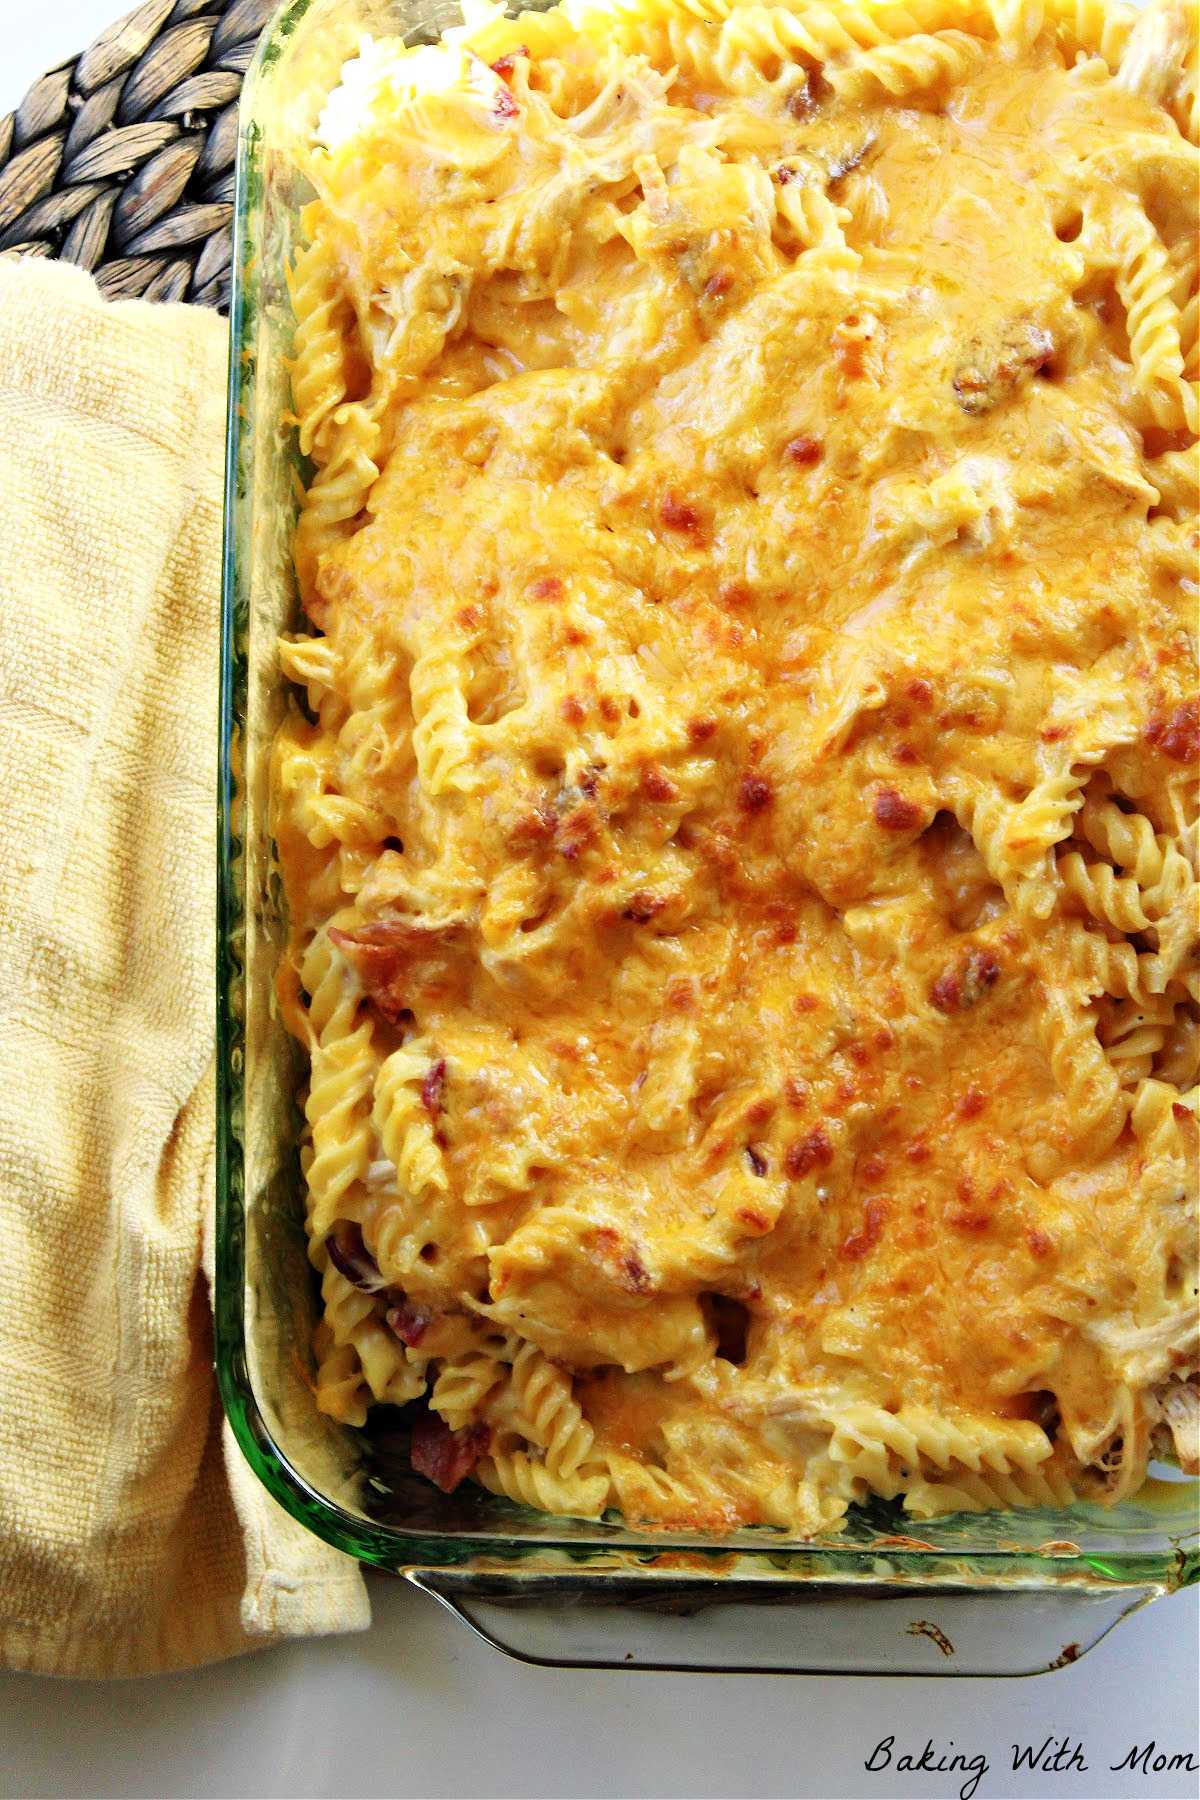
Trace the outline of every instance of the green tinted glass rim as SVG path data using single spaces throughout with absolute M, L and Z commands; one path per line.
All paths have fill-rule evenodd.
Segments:
M 1164 1592 L 1200 1582 L 1200 1532 L 1194 1519 L 1200 1484 L 1171 1484 L 1153 1506 L 1128 1508 L 1159 1541 L 1152 1547 L 1088 1550 L 1073 1543 L 1086 1521 L 1079 1510 L 1016 1514 L 978 1514 L 916 1523 L 897 1509 L 855 1510 L 841 1538 L 799 1543 L 782 1540 L 767 1527 L 740 1532 L 732 1540 L 704 1542 L 669 1534 L 638 1540 L 560 1535 L 549 1518 L 537 1537 L 403 1530 L 356 1515 L 306 1481 L 271 1434 L 250 1380 L 246 1335 L 245 1036 L 244 991 L 246 904 L 238 757 L 249 684 L 249 541 L 253 523 L 251 484 L 259 298 L 263 266 L 267 144 L 257 113 L 260 93 L 297 26 L 323 0 L 289 0 L 270 21 L 246 75 L 241 105 L 235 196 L 223 557 L 218 799 L 215 1324 L 216 1369 L 222 1402 L 238 1445 L 257 1477 L 288 1513 L 325 1541 L 366 1563 L 390 1570 L 571 1571 L 598 1579 L 639 1574 L 678 1579 L 681 1550 L 691 1579 L 703 1571 L 729 1578 L 791 1579 L 863 1589 L 894 1580 L 992 1588 L 1147 1587 Z

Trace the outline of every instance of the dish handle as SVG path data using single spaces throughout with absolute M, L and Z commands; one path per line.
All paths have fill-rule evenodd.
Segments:
M 1065 1666 L 1093 1647 L 1118 1622 L 1164 1591 L 1159 1585 L 1008 1589 L 924 1585 L 807 1583 L 792 1586 L 714 1577 L 572 1575 L 568 1572 L 490 1575 L 458 1568 L 403 1569 L 406 1578 L 460 1617 L 484 1640 L 520 1660 L 540 1665 L 701 1671 L 986 1676 L 1035 1674 Z

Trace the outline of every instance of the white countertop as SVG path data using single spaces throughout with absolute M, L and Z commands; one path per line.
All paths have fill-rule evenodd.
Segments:
M 1193 1797 L 1196 1775 L 1113 1770 L 1134 1744 L 1170 1754 L 1196 1751 L 1200 1590 L 1175 1596 L 1127 1621 L 1081 1661 L 1055 1674 L 1025 1681 L 673 1675 L 548 1670 L 519 1665 L 484 1645 L 432 1601 L 396 1581 L 374 1578 L 375 1625 L 366 1636 L 293 1645 L 191 1674 L 130 1683 L 86 1684 L 0 1674 L 0 1796 L 486 1795 L 533 1796 L 751 1795 L 896 1800 L 957 1795 L 968 1775 L 867 1772 L 863 1765 L 885 1736 L 915 1760 L 932 1739 L 931 1760 L 985 1755 L 989 1766 L 975 1791 L 978 1797 Z M 121 0 L 0 0 L 0 111 L 15 104 L 38 73 L 80 50 L 109 22 Z M 1013 1743 L 1056 1748 L 1070 1738 L 1060 1763 L 1081 1743 L 1087 1772 L 1013 1772 Z

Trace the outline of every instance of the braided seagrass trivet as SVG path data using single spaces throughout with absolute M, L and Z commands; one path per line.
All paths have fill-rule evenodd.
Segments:
M 148 0 L 105 32 L 82 55 L 44 75 L 32 86 L 16 112 L 0 120 L 0 250 L 18 250 L 67 260 L 92 271 L 106 296 L 188 301 L 225 310 L 228 304 L 237 108 L 242 79 L 274 0 Z

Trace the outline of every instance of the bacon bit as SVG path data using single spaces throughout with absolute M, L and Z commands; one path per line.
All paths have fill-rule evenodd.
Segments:
M 584 801 L 567 813 L 560 821 L 555 832 L 555 845 L 561 855 L 568 861 L 576 860 L 581 852 L 596 841 L 599 829 L 595 806 L 589 801 Z
M 699 1009 L 694 986 L 690 976 L 675 976 L 668 982 L 665 992 L 666 1003 L 672 1010 L 693 1014 Z
M 601 716 L 609 724 L 615 723 L 621 716 L 621 707 L 617 699 L 609 694 L 603 694 L 600 698 L 598 704 Z
M 723 606 L 734 609 L 747 605 L 752 599 L 751 589 L 745 581 L 734 580 L 722 583 L 718 590 L 718 600 Z
M 1193 698 L 1175 708 L 1169 719 L 1164 719 L 1161 710 L 1155 712 L 1145 728 L 1144 735 L 1147 741 L 1169 759 L 1184 764 L 1196 761 L 1200 754 L 1200 702 Z
M 1039 739 L 1048 744 L 1060 741 L 1069 735 L 1070 727 L 1064 726 L 1043 727 L 1039 732 Z
M 420 1093 L 421 1102 L 430 1116 L 436 1118 L 442 1109 L 446 1082 L 446 1058 L 440 1058 L 431 1065 L 422 1083 Z
M 773 1097 L 764 1097 L 755 1101 L 747 1108 L 744 1116 L 747 1122 L 754 1126 L 761 1126 L 766 1124 L 773 1115 L 777 1104 Z
M 375 1259 L 365 1245 L 360 1225 L 354 1221 L 340 1220 L 325 1238 L 325 1247 L 331 1263 L 346 1280 L 363 1292 L 374 1293 L 385 1291 L 389 1285 L 382 1275 Z
M 823 454 L 823 446 L 819 439 L 809 436 L 799 436 L 786 443 L 785 454 L 794 464 L 801 466 L 810 466 L 820 461 Z
M 638 890 L 631 895 L 625 908 L 623 916 L 637 922 L 646 922 L 652 918 L 666 906 L 666 899 L 655 895 L 645 890 Z
M 404 998 L 395 991 L 395 984 L 404 965 L 423 953 L 427 956 L 447 937 L 462 929 L 460 921 L 434 926 L 395 919 L 374 921 L 350 930 L 330 926 L 329 939 L 344 952 L 367 989 L 372 1002 L 385 1018 L 397 1023 L 406 1010 Z
M 933 1006 L 947 1016 L 961 1007 L 961 990 L 959 976 L 955 973 L 941 975 L 935 980 L 930 990 L 930 999 Z
M 904 1153 L 907 1160 L 915 1164 L 923 1163 L 929 1160 L 931 1152 L 927 1144 L 922 1139 L 918 1138 L 910 1141 L 905 1147 Z
M 668 528 L 684 532 L 691 532 L 696 530 L 700 523 L 699 514 L 693 506 L 678 499 L 672 491 L 668 490 L 660 504 L 659 511 L 661 519 Z
M 1181 1123 L 1193 1119 L 1193 1113 L 1187 1105 L 1181 1102 L 1174 1102 L 1171 1109 L 1173 1117 Z
M 827 167 L 827 182 L 831 188 L 860 166 L 875 141 L 875 132 L 870 132 L 856 148 L 833 158 Z
M 956 1109 L 960 1117 L 967 1118 L 978 1116 L 985 1108 L 987 1104 L 987 1097 L 983 1090 L 977 1086 L 971 1085 L 965 1092 L 959 1102 Z
M 964 1175 L 959 1177 L 955 1187 L 959 1198 L 965 1201 L 972 1201 L 975 1196 L 974 1182 L 970 1175 Z
M 759 773 L 751 771 L 744 774 L 739 785 L 737 803 L 740 810 L 750 813 L 760 811 L 769 805 L 772 799 L 772 789 L 769 780 Z
M 863 1160 L 861 1167 L 861 1172 L 864 1178 L 869 1181 L 875 1181 L 881 1178 L 884 1173 L 886 1165 L 883 1157 L 876 1153 L 872 1153 Z
M 892 1047 L 895 1041 L 893 1033 L 886 1027 L 880 1027 L 874 1032 L 872 1041 L 877 1050 L 886 1051 Z
M 922 809 L 916 803 L 904 797 L 891 787 L 884 787 L 876 796 L 873 807 L 874 818 L 881 827 L 889 831 L 902 832 L 912 830 L 922 821 Z
M 984 947 L 973 947 L 957 970 L 948 972 L 937 978 L 930 989 L 931 1004 L 939 1011 L 946 1015 L 968 1008 L 977 1002 L 988 988 L 994 985 L 1001 972 L 1001 965 L 991 950 Z
M 795 1076 L 789 1076 L 785 1079 L 784 1086 L 785 1097 L 790 1107 L 801 1110 L 807 1102 L 811 1095 L 811 1084 Z
M 808 73 L 805 73 L 800 85 L 793 89 L 786 102 L 786 111 L 793 120 L 803 121 L 809 118 L 815 110 L 817 104 Z
M 705 283 L 703 291 L 705 297 L 716 299 L 723 297 L 733 285 L 734 277 L 731 271 L 723 269 L 712 274 Z
M 490 65 L 491 69 L 506 82 L 513 72 L 516 61 L 520 58 L 529 59 L 530 53 L 527 46 L 521 44 L 500 57 Z
M 560 715 L 565 722 L 576 725 L 582 724 L 586 718 L 586 708 L 579 696 L 568 694 L 562 699 L 559 706 Z
M 557 600 L 564 598 L 564 586 L 562 580 L 556 576 L 549 575 L 537 578 L 531 585 L 529 591 L 533 598 Z
M 1001 965 L 990 949 L 980 948 L 969 953 L 964 984 L 964 998 L 968 1004 L 972 1004 L 997 981 L 1001 972 Z
M 654 765 L 650 764 L 643 768 L 640 780 L 641 791 L 652 801 L 666 803 L 677 800 L 680 796 L 680 791 L 665 773 Z
M 621 1260 L 621 1270 L 628 1284 L 635 1293 L 644 1294 L 652 1290 L 655 1283 L 643 1264 L 636 1248 L 631 1248 Z
M 955 1231 L 986 1231 L 991 1223 L 990 1213 L 982 1213 L 967 1206 L 953 1206 L 946 1213 L 946 1223 L 954 1227 Z
M 771 1224 L 770 1218 L 756 1208 L 748 1207 L 737 1208 L 736 1217 L 752 1231 L 763 1234 L 770 1230 Z
M 366 985 L 372 988 L 378 985 L 386 986 L 397 973 L 403 954 L 403 946 L 389 933 L 385 934 L 378 925 L 370 924 L 351 931 L 331 926 L 328 934 L 331 942 L 345 953 Z
M 938 715 L 937 723 L 943 729 L 949 730 L 957 727 L 969 730 L 977 730 L 982 728 L 984 722 L 980 714 L 972 710 L 965 710 L 957 713 L 951 708 Z
M 518 104 L 505 86 L 496 93 L 491 110 L 494 117 L 499 121 L 503 121 L 516 117 L 519 111 Z
M 387 1308 L 385 1315 L 386 1323 L 395 1336 L 408 1347 L 415 1348 L 424 1338 L 432 1321 L 433 1315 L 428 1311 L 412 1304 L 405 1296 L 401 1296 L 397 1303 Z
M 982 340 L 974 340 L 967 358 L 959 366 L 952 380 L 953 391 L 962 410 L 971 416 L 986 412 L 1010 396 L 1025 377 L 1045 369 L 1053 357 L 1054 342 L 1049 332 L 1031 322 L 1017 321 L 997 343 L 985 345 Z
M 893 760 L 904 765 L 914 765 L 920 761 L 920 756 L 916 749 L 906 741 L 900 741 L 893 746 L 892 755 Z
M 833 1148 L 825 1129 L 819 1125 L 802 1138 L 794 1139 L 786 1148 L 784 1154 L 784 1167 L 788 1176 L 796 1180 L 811 1172 L 814 1168 L 828 1166 L 833 1160 Z
M 931 704 L 933 697 L 933 688 L 930 682 L 924 678 L 913 677 L 906 682 L 904 691 L 907 697 L 916 703 L 923 705 Z
M 769 909 L 775 917 L 773 940 L 776 945 L 783 946 L 795 943 L 798 935 L 798 925 L 795 915 L 782 909 L 775 915 L 773 909 Z
M 855 1039 L 846 1045 L 847 1054 L 857 1066 L 864 1067 L 871 1061 L 870 1048 L 859 1040 Z
M 690 741 L 696 745 L 707 741 L 716 733 L 718 721 L 708 717 L 697 717 L 689 721 L 687 725 L 687 733 Z
M 563 628 L 561 636 L 564 644 L 571 646 L 582 646 L 590 641 L 588 632 L 576 624 L 568 624 Z
M 864 343 L 859 339 L 839 340 L 835 333 L 834 340 L 834 359 L 843 377 L 853 380 L 861 378 L 865 371 Z
M 1025 1232 L 1027 1244 L 1031 1254 L 1036 1258 L 1042 1259 L 1049 1255 L 1054 1249 L 1053 1239 L 1039 1228 L 1034 1226 L 1027 1226 Z
M 861 327 L 856 319 L 845 321 L 837 326 L 831 336 L 834 358 L 842 375 L 850 380 L 860 378 L 865 372 L 865 353 L 868 341 L 861 333 Z
M 541 841 L 553 836 L 556 825 L 556 819 L 552 810 L 547 806 L 541 806 L 521 815 L 510 829 L 510 840 L 518 844 L 524 841 L 534 842 Z
M 810 993 L 800 992 L 794 996 L 791 1003 L 793 1010 L 799 1014 L 804 1014 L 817 1010 L 820 1003 L 818 997 Z
M 868 1201 L 864 1209 L 863 1222 L 860 1228 L 848 1236 L 842 1245 L 842 1255 L 850 1260 L 861 1260 L 879 1241 L 888 1212 L 888 1202 L 880 1197 Z
M 457 623 L 466 631 L 472 631 L 478 629 L 483 622 L 483 615 L 480 609 L 473 603 L 469 603 L 460 608 L 456 616 Z
M 411 1464 L 414 1471 L 424 1476 L 444 1492 L 452 1493 L 487 1453 L 491 1442 L 491 1428 L 479 1421 L 458 1432 L 453 1432 L 436 1413 L 424 1413 L 413 1422 L 411 1441 Z

